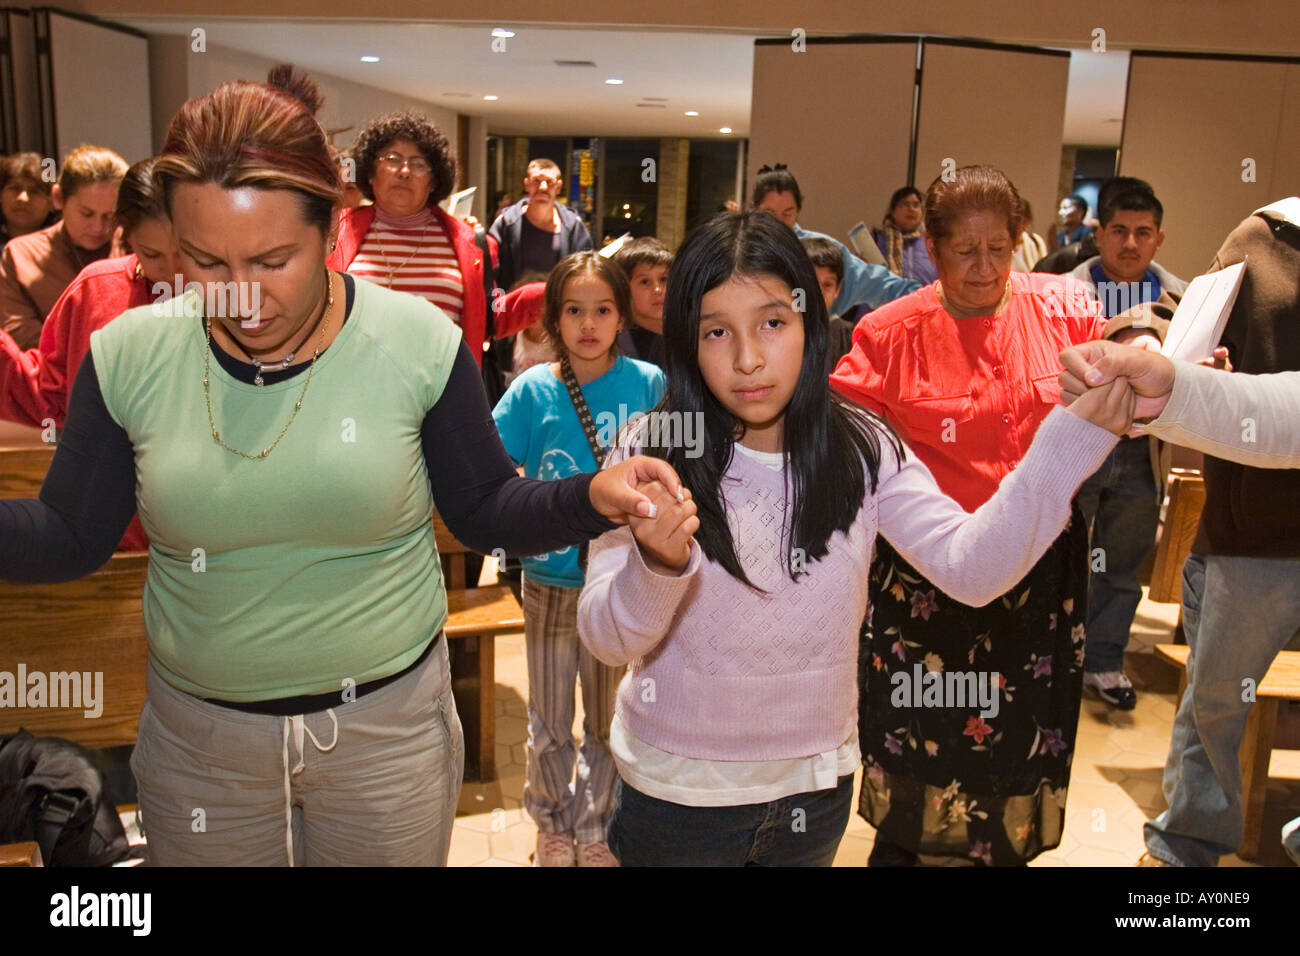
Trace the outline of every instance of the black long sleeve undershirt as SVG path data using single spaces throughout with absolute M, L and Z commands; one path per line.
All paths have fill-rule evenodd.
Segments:
M 469 548 L 486 554 L 499 547 L 511 556 L 540 554 L 588 541 L 615 526 L 596 511 L 589 501 L 590 473 L 551 482 L 522 478 L 516 472 L 499 438 L 473 356 L 463 342 L 442 395 L 422 421 L 422 445 L 435 506 L 452 533 Z M 71 580 L 93 572 L 110 558 L 135 511 L 135 468 L 133 447 L 126 431 L 111 418 L 104 402 L 91 352 L 80 365 L 69 403 L 65 428 L 38 498 L 0 501 L 0 579 L 18 582 L 51 582 Z M 254 368 L 219 354 L 222 366 L 247 371 L 250 382 Z M 292 376 L 306 365 L 287 371 Z

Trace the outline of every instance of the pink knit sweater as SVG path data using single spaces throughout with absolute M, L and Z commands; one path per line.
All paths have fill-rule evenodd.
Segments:
M 1100 466 L 1118 438 L 1058 407 L 1044 421 L 1022 463 L 979 510 L 969 515 L 939 490 L 927 468 L 911 453 L 901 467 L 890 449 L 883 451 L 877 493 L 868 496 L 852 527 L 830 539 L 829 553 L 793 582 L 786 572 L 791 558 L 780 543 L 788 505 L 783 473 L 735 453 L 722 482 L 729 522 L 742 567 L 763 593 L 746 587 L 704 556 L 693 540 L 688 565 L 679 577 L 660 576 L 647 568 L 628 528 L 608 532 L 592 544 L 577 616 L 580 638 L 597 658 L 611 665 L 633 664 L 618 690 L 618 717 L 638 739 L 676 755 L 715 760 L 780 760 L 831 751 L 848 739 L 857 721 L 857 640 L 866 609 L 870 556 L 877 530 L 912 564 L 960 603 L 982 607 L 1005 592 L 1026 575 L 1067 523 L 1071 499 L 1082 481 Z

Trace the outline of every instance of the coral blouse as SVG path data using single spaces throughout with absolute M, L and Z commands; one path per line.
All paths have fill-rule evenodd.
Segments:
M 1060 350 L 1101 336 L 1106 323 L 1100 304 L 1089 296 L 1084 285 L 1063 275 L 1010 273 L 1011 296 L 994 316 L 959 319 L 952 317 L 939 301 L 936 282 L 865 315 L 854 330 L 853 347 L 831 374 L 831 386 L 851 400 L 886 417 L 917 456 L 929 467 L 941 489 L 968 511 L 974 511 L 994 494 L 1000 482 L 1023 458 L 1039 426 L 1059 400 Z

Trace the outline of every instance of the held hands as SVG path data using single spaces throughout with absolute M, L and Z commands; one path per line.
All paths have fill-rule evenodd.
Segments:
M 666 461 L 638 454 L 600 471 L 592 479 L 589 488 L 589 498 L 594 508 L 603 516 L 618 525 L 628 524 L 634 516 L 652 517 L 656 510 L 651 488 L 668 495 L 673 504 L 684 490 L 674 469 Z
M 654 517 L 629 516 L 629 524 L 648 568 L 657 573 L 668 575 L 679 575 L 687 566 L 690 555 L 690 540 L 700 524 L 689 490 L 682 488 L 680 497 L 670 493 L 664 485 L 656 480 L 640 486 L 640 490 L 653 502 L 655 509 Z
M 1076 396 L 1068 406 L 1068 411 L 1116 435 L 1123 435 L 1132 427 L 1134 410 L 1136 406 L 1137 397 L 1124 377 L 1118 377 L 1107 384 L 1087 389 L 1082 395 Z M 1065 395 L 1063 386 L 1063 400 Z
M 1063 400 L 1074 412 L 1074 402 L 1081 401 L 1090 392 L 1121 380 L 1136 398 L 1132 411 L 1132 418 L 1146 420 L 1158 417 L 1164 409 L 1172 389 L 1175 371 L 1173 363 L 1159 352 L 1109 341 L 1096 340 L 1070 347 L 1059 354 L 1064 368 L 1059 377 Z

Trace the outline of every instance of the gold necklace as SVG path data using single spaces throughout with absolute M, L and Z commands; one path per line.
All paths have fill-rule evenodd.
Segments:
M 212 338 L 211 318 L 205 318 L 206 335 L 205 340 L 205 364 L 203 381 L 208 418 L 213 439 L 227 451 L 249 460 L 256 460 L 268 457 L 280 442 L 296 418 L 310 383 L 316 361 L 321 353 L 328 322 L 328 316 L 333 304 L 333 287 L 332 276 L 327 269 L 327 301 L 321 320 L 320 338 L 313 354 L 304 385 L 289 419 L 273 443 L 255 456 L 232 447 L 224 442 L 221 438 L 212 414 L 210 395 L 210 362 Z
M 990 317 L 996 315 L 1002 311 L 1009 301 L 1012 294 L 1012 287 L 1010 277 L 1007 282 L 1002 295 L 999 301 L 990 314 Z M 936 291 L 936 295 L 942 307 L 951 314 L 950 307 L 943 290 L 942 280 L 935 283 Z
M 392 289 L 395 272 L 409 264 L 423 243 L 429 228 L 434 223 L 426 223 L 421 232 L 420 236 L 411 252 L 404 261 L 396 267 L 391 267 L 387 253 L 382 240 L 376 235 L 376 241 L 384 261 L 384 267 L 388 269 L 388 279 L 387 288 Z

